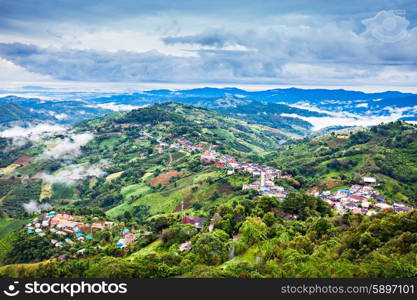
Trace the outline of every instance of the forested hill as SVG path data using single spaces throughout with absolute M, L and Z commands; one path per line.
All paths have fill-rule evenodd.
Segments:
M 33 111 L 18 104 L 14 103 L 5 103 L 0 105 L 0 126 L 16 124 L 22 125 L 23 124 L 27 124 L 31 123 L 32 124 L 41 121 L 45 121 L 54 119 L 50 116 L 47 116 L 43 114 L 34 112 Z
M 294 175 L 300 186 L 306 189 L 316 187 L 322 190 L 360 182 L 362 176 L 375 176 L 381 185 L 379 188 L 384 195 L 392 199 L 417 203 L 417 127 L 406 122 L 398 121 L 393 123 L 384 124 L 366 129 L 351 131 L 347 130 L 292 143 L 286 146 L 280 151 L 272 153 L 268 158 L 274 166 L 288 169 Z
M 282 130 L 262 125 L 254 124 L 250 124 L 243 120 L 240 120 L 225 116 L 213 111 L 185 104 L 177 103 L 164 103 L 136 109 L 126 113 L 118 113 L 84 122 L 82 125 L 83 129 L 105 131 L 121 131 L 120 126 L 145 126 L 147 131 L 152 131 L 161 138 L 166 138 L 173 139 L 177 138 L 190 139 L 194 141 L 208 142 L 215 144 L 226 152 L 257 153 L 274 150 L 278 148 L 282 140 L 290 137 L 297 136 Z

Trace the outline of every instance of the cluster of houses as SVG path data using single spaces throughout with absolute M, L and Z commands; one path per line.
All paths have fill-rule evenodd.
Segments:
M 399 213 L 412 210 L 413 208 L 401 202 L 395 202 L 392 204 L 388 204 L 385 198 L 380 195 L 379 191 L 374 188 L 376 184 L 376 179 L 372 177 L 364 177 L 363 180 L 364 184 L 362 185 L 357 184 L 353 185 L 348 189 L 340 189 L 335 192 L 325 191 L 321 193 L 315 190 L 311 191 L 310 194 L 319 197 L 327 203 L 340 214 L 350 211 L 355 214 L 361 214 L 372 215 L 384 210 L 392 210 Z
M 214 151 L 210 150 L 203 153 L 202 152 L 201 159 L 206 164 L 213 163 L 219 168 L 226 168 L 233 172 L 240 171 L 248 173 L 255 177 L 260 176 L 264 172 L 265 180 L 273 181 L 276 178 L 288 178 L 292 175 L 283 175 L 281 170 L 266 166 L 254 163 L 244 162 L 240 162 L 234 157 L 230 155 L 224 154 Z
M 158 152 L 159 153 L 163 153 L 170 149 L 178 150 L 182 150 L 190 152 L 198 151 L 202 151 L 208 145 L 201 143 L 195 144 L 189 140 L 185 139 L 177 139 L 171 144 L 164 142 L 160 141 L 163 139 L 159 138 L 156 140 L 160 143 L 155 148 Z
M 135 240 L 136 242 L 137 236 L 133 233 L 132 233 L 130 229 L 126 228 L 121 231 L 122 236 L 118 241 L 116 245 L 119 248 L 124 248 L 128 246 L 129 244 L 134 242 Z
M 275 185 L 274 181 L 270 179 L 266 180 L 266 175 L 263 171 L 262 173 L 261 171 L 260 180 L 253 182 L 249 184 L 244 184 L 242 187 L 243 190 L 250 190 L 250 189 L 258 191 L 258 193 L 262 196 L 266 196 L 275 197 L 279 199 L 284 199 L 288 193 L 289 191 L 284 189 L 282 186 Z
M 64 242 L 71 245 L 77 242 L 84 242 L 88 240 L 92 240 L 94 231 L 98 230 L 101 231 L 105 229 L 110 229 L 114 225 L 113 222 L 103 221 L 99 221 L 91 223 L 86 223 L 82 221 L 82 217 L 72 215 L 68 213 L 57 213 L 53 211 L 51 212 L 45 213 L 40 216 L 35 218 L 25 227 L 28 234 L 36 234 L 39 236 L 46 236 L 47 234 L 51 234 L 53 238 L 49 241 L 56 247 L 63 247 Z
M 246 162 L 238 162 L 235 157 L 214 151 L 206 151 L 201 155 L 201 159 L 205 164 L 214 163 L 219 168 L 224 169 L 224 168 L 228 169 L 228 174 L 232 174 L 235 172 L 243 172 L 251 174 L 254 177 L 260 177 L 260 180 L 254 182 L 249 184 L 244 184 L 242 188 L 244 190 L 255 189 L 262 195 L 266 195 L 283 199 L 288 192 L 283 187 L 275 185 L 274 180 L 277 178 L 288 178 L 292 175 L 283 175 L 281 170 L 259 164 Z
M 25 227 L 27 234 L 35 234 L 39 236 L 51 236 L 50 243 L 59 248 L 66 244 L 72 245 L 78 242 L 82 243 L 93 239 L 95 232 L 110 229 L 114 226 L 114 222 L 104 221 L 99 221 L 88 223 L 83 222 L 83 218 L 79 216 L 74 216 L 66 212 L 58 213 L 54 211 L 46 213 L 33 219 L 31 223 L 27 224 Z M 126 228 L 121 231 L 121 237 L 117 242 L 116 246 L 119 248 L 125 248 L 132 242 L 136 241 L 137 237 L 130 229 Z
M 145 125 L 134 123 L 120 123 L 112 122 L 108 129 L 113 130 L 108 132 L 103 132 L 104 128 L 100 127 L 95 130 L 99 135 L 100 136 L 110 137 L 115 136 L 119 137 L 123 135 L 126 131 L 132 128 L 147 128 L 151 126 L 149 125 Z M 150 136 L 144 130 L 140 130 L 139 133 L 140 134 L 139 138 L 134 141 L 139 142 L 147 141 Z

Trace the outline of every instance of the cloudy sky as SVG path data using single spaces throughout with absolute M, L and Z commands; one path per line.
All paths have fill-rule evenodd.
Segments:
M 87 0 L 0 0 L 0 82 L 53 82 L 139 82 L 177 84 L 250 84 L 363 86 L 367 85 L 396 86 L 415 86 L 417 78 L 417 0 L 361 0 L 339 1 L 313 0 L 254 1 L 244 0 L 190 0 L 186 1 L 132 0 L 107 1 Z

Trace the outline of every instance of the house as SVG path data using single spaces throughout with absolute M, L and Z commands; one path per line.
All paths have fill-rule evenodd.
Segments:
M 297 215 L 290 213 L 284 212 L 280 212 L 279 211 L 278 216 L 284 218 L 288 220 L 293 220 L 297 219 Z
M 130 232 L 124 235 L 124 239 L 127 245 L 128 244 L 129 244 L 135 241 L 136 239 L 136 235 Z
M 384 203 L 377 203 L 376 205 L 375 203 L 375 208 L 378 210 L 385 210 L 392 209 L 392 206 L 388 204 Z
M 194 227 L 198 229 L 202 229 L 203 227 L 203 225 L 202 224 L 207 221 L 207 218 L 201 217 L 188 216 L 184 216 L 180 223 L 183 224 L 190 224 L 194 226 Z
M 179 250 L 182 252 L 189 250 L 192 248 L 191 245 L 191 241 L 186 241 L 188 242 L 181 243 L 179 246 Z
M 344 205 L 344 207 L 351 210 L 357 208 L 357 204 L 353 202 L 349 201 L 350 202 L 346 202 Z
M 123 248 L 127 247 L 126 242 L 123 238 L 121 240 L 120 238 L 116 245 L 118 248 Z
M 385 202 L 386 200 L 383 196 L 377 195 L 372 195 L 372 199 L 373 198 L 378 202 Z
M 363 177 L 363 182 L 366 184 L 375 185 L 377 181 L 376 178 L 372 177 Z
M 106 226 L 105 223 L 101 222 L 95 222 L 91 224 L 91 229 L 95 229 L 104 230 Z
M 71 245 L 75 243 L 69 238 L 67 238 L 66 237 L 65 242 Z
M 356 208 L 352 210 L 352 213 L 357 214 L 365 214 L 369 211 L 367 209 L 361 208 Z
M 343 194 L 348 195 L 352 194 L 352 191 L 347 189 L 339 189 L 338 192 L 339 194 Z
M 353 194 L 354 195 L 349 195 L 348 198 L 353 201 L 360 202 L 362 202 L 366 200 L 366 198 L 362 196 L 360 196 Z
M 403 203 L 399 202 L 395 202 L 394 204 L 393 202 L 393 207 L 395 212 L 400 212 L 398 213 L 405 212 L 412 210 L 412 207 L 410 207 L 406 205 Z
M 412 210 L 412 208 L 407 206 L 400 207 L 396 206 L 394 206 L 394 211 L 398 213 L 407 212 L 411 210 Z
M 225 168 L 226 165 L 224 161 L 217 161 L 216 163 L 216 167 L 221 169 Z
M 48 218 L 52 218 L 52 217 L 56 216 L 56 212 L 54 211 L 50 211 L 52 212 L 47 213 L 46 217 Z

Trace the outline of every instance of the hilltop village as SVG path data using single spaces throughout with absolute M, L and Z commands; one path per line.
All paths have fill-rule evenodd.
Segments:
M 325 191 L 321 193 L 314 189 L 309 194 L 320 198 L 330 205 L 338 214 L 343 214 L 349 211 L 355 214 L 361 214 L 372 215 L 382 210 L 392 210 L 399 213 L 412 210 L 413 208 L 401 202 L 394 202 L 392 205 L 387 203 L 387 200 L 373 187 L 377 186 L 377 180 L 373 177 L 363 177 L 363 185 L 357 184 L 353 185 L 348 189 L 339 189 L 335 192 Z M 284 199 L 288 192 L 281 186 L 275 185 L 274 180 L 277 178 L 290 178 L 292 175 L 283 175 L 281 170 L 258 164 L 245 162 L 238 162 L 236 158 L 232 156 L 223 154 L 213 151 L 206 151 L 201 156 L 201 160 L 205 163 L 210 164 L 215 164 L 217 168 L 228 169 L 228 174 L 232 174 L 237 171 L 245 172 L 250 174 L 254 177 L 260 177 L 260 179 L 249 184 L 243 184 L 242 190 L 255 190 L 262 196 L 266 195 L 280 199 Z
M 37 235 L 41 237 L 48 237 L 51 244 L 57 248 L 62 248 L 65 244 L 72 246 L 77 244 L 86 245 L 90 242 L 96 240 L 98 235 L 103 232 L 115 229 L 118 234 L 118 239 L 115 243 L 115 246 L 119 248 L 124 248 L 137 240 L 138 235 L 132 232 L 130 228 L 123 228 L 113 222 L 100 219 L 96 217 L 91 221 L 87 221 L 85 217 L 73 215 L 68 212 L 58 212 L 53 211 L 44 213 L 34 218 L 30 223 L 25 226 L 26 233 L 29 235 Z M 85 251 L 85 247 L 77 251 L 77 254 L 81 254 Z M 64 255 L 57 258 L 63 259 Z
M 216 167 L 222 169 L 228 169 L 228 175 L 234 174 L 236 172 L 242 172 L 247 173 L 255 177 L 260 177 L 260 180 L 242 186 L 242 190 L 250 190 L 250 189 L 258 191 L 261 196 L 265 195 L 282 199 L 285 197 L 288 192 L 283 187 L 275 185 L 274 180 L 280 178 L 290 178 L 292 175 L 283 175 L 281 170 L 280 170 L 263 165 L 247 162 L 239 162 L 235 157 L 214 151 L 206 151 L 201 156 L 202 161 L 207 164 L 215 164 Z
M 346 189 L 339 189 L 335 192 L 325 191 L 321 193 L 315 190 L 309 192 L 309 194 L 320 198 L 326 202 L 339 214 L 343 214 L 349 211 L 355 214 L 365 214 L 369 216 L 378 213 L 379 211 L 392 209 L 393 211 L 398 213 L 405 212 L 412 210 L 412 207 L 400 202 L 395 202 L 392 204 L 388 204 L 386 199 L 380 195 L 380 192 L 373 187 L 376 185 L 376 179 L 372 177 L 364 177 L 363 180 L 366 185 L 362 185 L 356 184 Z
M 154 149 L 159 153 L 163 153 L 171 149 L 180 151 L 195 152 L 205 151 L 201 154 L 200 159 L 204 165 L 215 165 L 216 168 L 227 170 L 227 175 L 231 175 L 237 172 L 243 172 L 259 179 L 257 181 L 242 185 L 242 190 L 256 190 L 260 196 L 265 196 L 275 197 L 281 200 L 285 198 L 289 191 L 283 187 L 275 184 L 275 179 L 292 178 L 291 174 L 283 174 L 281 170 L 255 163 L 249 162 L 239 162 L 236 157 L 213 150 L 219 146 L 205 143 L 195 143 L 186 139 L 176 139 L 171 142 L 168 138 L 156 137 L 157 144 Z M 309 194 L 316 196 L 327 202 L 336 213 L 343 214 L 349 211 L 355 214 L 361 214 L 372 215 L 382 210 L 386 210 L 391 209 L 396 212 L 405 212 L 413 209 L 412 207 L 401 202 L 395 202 L 389 205 L 386 199 L 380 195 L 380 192 L 374 188 L 378 185 L 375 177 L 363 177 L 363 184 L 354 184 L 350 188 L 319 192 L 314 189 Z M 113 124 L 115 128 L 127 129 L 131 126 L 141 127 L 139 124 Z M 140 131 L 142 142 L 153 137 L 144 130 Z

